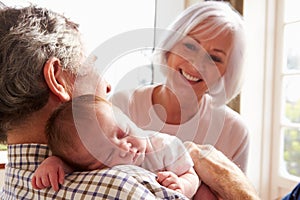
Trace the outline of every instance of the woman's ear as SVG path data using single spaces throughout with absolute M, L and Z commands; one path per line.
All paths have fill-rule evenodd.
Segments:
M 52 57 L 45 63 L 43 73 L 44 71 L 44 77 L 49 88 L 54 95 L 55 95 L 63 102 L 69 101 L 71 99 L 70 95 L 67 91 L 66 86 L 64 83 L 63 78 L 62 68 L 60 62 L 60 61 L 58 58 Z

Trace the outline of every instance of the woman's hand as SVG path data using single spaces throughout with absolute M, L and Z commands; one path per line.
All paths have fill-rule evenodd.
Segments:
M 254 188 L 250 181 L 240 169 L 222 153 L 210 145 L 197 145 L 192 142 L 185 142 L 185 145 L 189 152 L 194 162 L 194 167 L 196 172 L 201 180 L 206 184 L 214 191 L 224 200 L 240 199 L 247 200 L 259 200 L 257 193 Z

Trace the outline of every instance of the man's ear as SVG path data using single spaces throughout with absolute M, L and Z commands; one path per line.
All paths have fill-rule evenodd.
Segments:
M 44 77 L 48 86 L 52 93 L 58 97 L 62 102 L 65 102 L 71 99 L 71 98 L 66 89 L 66 85 L 64 83 L 62 73 L 62 68 L 60 62 L 60 61 L 58 58 L 52 57 L 45 63 L 43 73 L 44 71 Z

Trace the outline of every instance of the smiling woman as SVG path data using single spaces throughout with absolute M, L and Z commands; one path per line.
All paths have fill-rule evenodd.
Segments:
M 239 93 L 243 82 L 244 72 L 245 41 L 244 24 L 242 18 L 228 3 L 209 1 L 196 4 L 183 11 L 165 31 L 154 54 L 155 58 L 154 63 L 157 68 L 162 68 L 165 76 L 165 82 L 138 88 L 132 91 L 123 91 L 115 94 L 112 98 L 113 103 L 118 106 L 139 126 L 143 128 L 163 132 L 177 136 L 184 141 L 193 141 L 199 144 L 212 144 L 232 160 L 245 172 L 247 164 L 249 143 L 249 131 L 241 116 L 225 105 Z M 203 183 L 198 191 L 199 196 L 210 193 Z M 206 199 L 214 198 L 211 196 Z

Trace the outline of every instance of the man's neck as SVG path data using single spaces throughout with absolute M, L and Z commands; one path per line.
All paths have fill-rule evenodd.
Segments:
M 44 132 L 44 129 L 38 128 L 40 127 L 31 128 L 24 126 L 26 127 L 22 127 L 14 129 L 10 131 L 8 131 L 7 136 L 7 144 L 16 144 L 33 143 L 37 143 L 46 144 L 47 142 Z
M 38 143 L 45 144 L 47 143 L 47 141 L 45 133 L 45 129 L 46 123 L 50 115 L 57 106 L 58 106 L 59 102 L 55 99 L 50 96 L 48 103 L 41 109 L 38 111 L 32 114 L 27 118 L 20 124 L 7 132 L 7 143 L 10 144 Z

